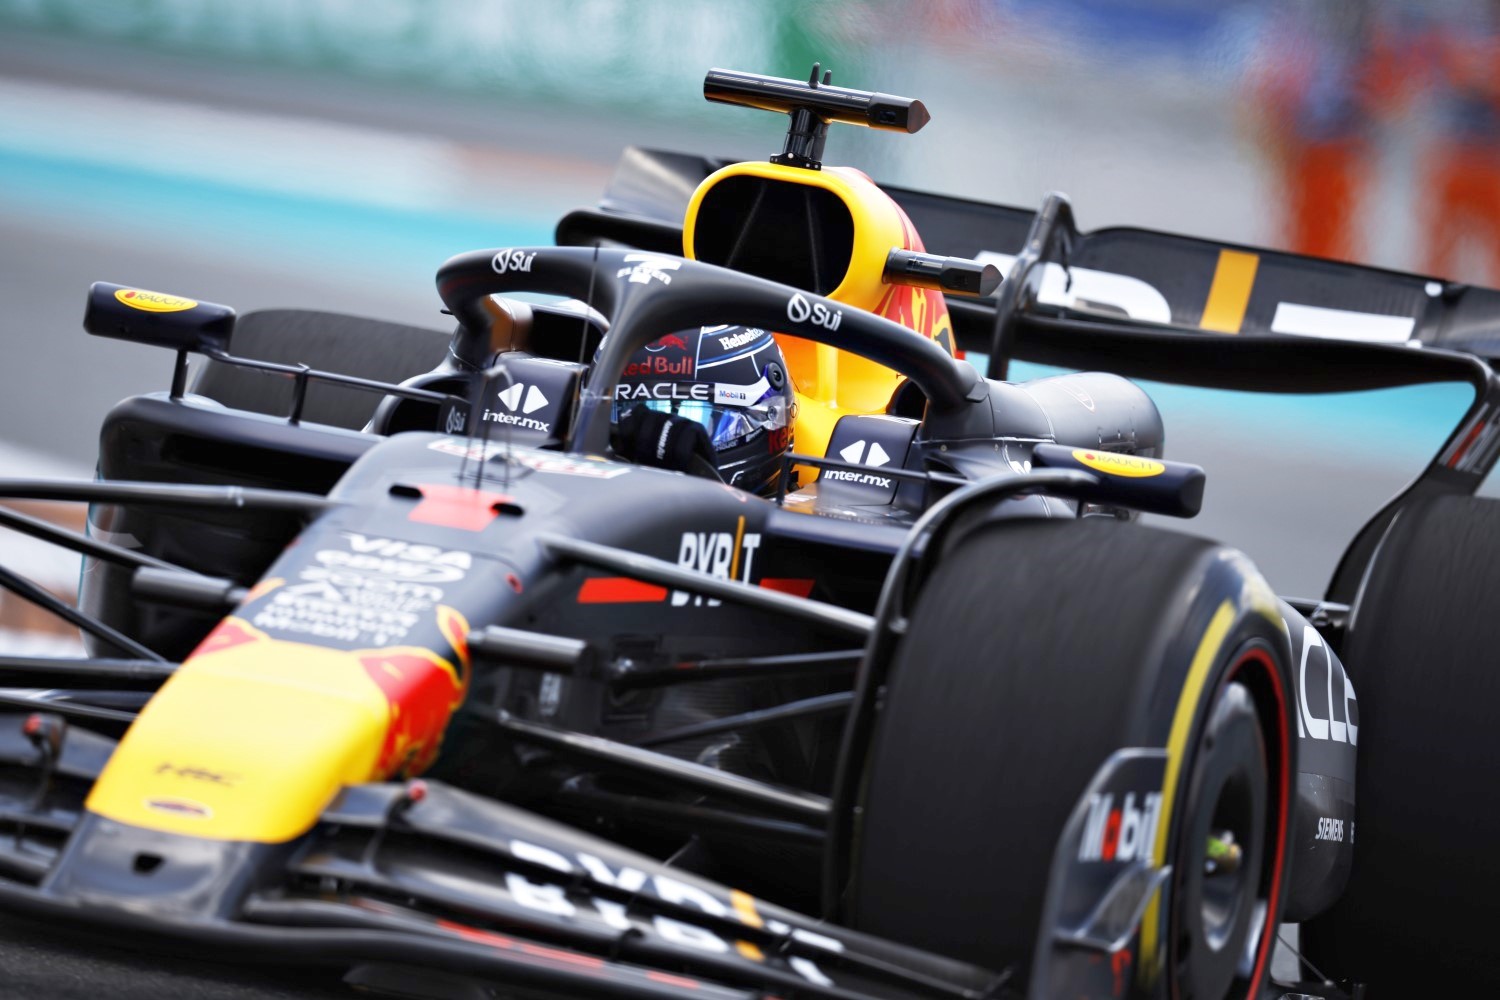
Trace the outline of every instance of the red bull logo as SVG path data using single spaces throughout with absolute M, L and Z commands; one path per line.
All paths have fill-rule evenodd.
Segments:
M 437 627 L 447 648 L 440 651 L 414 646 L 358 650 L 345 654 L 359 664 L 364 674 L 379 688 L 389 707 L 389 722 L 374 771 L 377 778 L 420 773 L 436 759 L 450 714 L 462 703 L 469 683 L 470 659 L 467 644 L 468 623 L 460 612 L 441 604 L 435 609 Z M 266 642 L 279 647 L 285 645 L 241 619 L 231 616 L 220 623 L 192 654 L 192 659 L 224 652 L 252 643 Z
M 438 608 L 438 627 L 451 646 L 459 665 L 433 651 L 418 647 L 398 647 L 386 650 L 366 650 L 355 653 L 363 669 L 384 694 L 389 704 L 390 720 L 374 771 L 381 777 L 414 775 L 426 769 L 436 759 L 447 723 L 466 695 L 469 680 L 470 664 L 466 641 L 468 626 L 460 613 L 443 605 Z
M 690 377 L 695 373 L 696 360 L 692 355 L 688 342 L 679 334 L 669 333 L 648 344 L 645 349 L 651 356 L 639 359 L 628 365 L 623 373 L 623 377 Z M 681 356 L 672 356 L 661 353 L 670 350 Z
M 873 312 L 937 341 L 952 354 L 953 350 L 951 321 L 943 294 L 939 291 L 901 285 L 891 285 Z M 923 252 L 925 248 L 910 219 L 899 207 L 895 206 L 902 224 L 904 249 Z
M 951 322 L 945 300 L 940 292 L 909 286 L 892 286 L 875 311 L 880 315 L 939 342 L 951 350 Z
M 622 376 L 628 378 L 639 378 L 653 376 L 685 378 L 693 375 L 696 369 L 694 359 L 686 355 L 674 360 L 666 356 L 655 356 L 641 359 L 626 366 Z
M 464 701 L 469 681 L 468 622 L 453 608 L 437 605 L 413 645 L 348 650 L 277 639 L 234 616 L 222 621 L 152 699 L 122 740 L 90 794 L 87 808 L 119 822 L 210 839 L 283 843 L 308 830 L 340 787 L 414 774 L 433 764 L 454 710 Z
M 687 343 L 678 334 L 668 334 L 646 346 L 646 350 L 652 352 L 659 352 L 670 348 L 686 352 L 689 348 Z

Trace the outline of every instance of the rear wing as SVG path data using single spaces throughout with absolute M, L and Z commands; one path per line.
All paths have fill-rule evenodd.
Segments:
M 1004 379 L 1012 358 L 1073 368 L 1100 368 L 1133 377 L 1215 388 L 1278 393 L 1323 393 L 1453 381 L 1471 384 L 1476 396 L 1464 417 L 1423 472 L 1359 531 L 1341 560 L 1326 595 L 1327 601 L 1349 605 L 1386 530 L 1405 506 L 1425 496 L 1475 493 L 1500 456 L 1500 384 L 1486 360 L 1500 357 L 1500 291 L 1399 272 L 1135 228 L 1079 232 L 1068 199 L 1054 193 L 1035 211 L 885 186 L 910 217 L 931 254 L 979 259 L 999 266 L 1006 278 L 990 298 L 948 298 L 957 347 L 988 355 L 988 376 Z M 682 221 L 690 196 L 704 178 L 730 161 L 710 157 L 630 148 L 623 155 L 598 208 L 573 211 L 558 223 L 558 244 L 628 246 L 675 255 L 682 253 Z
M 1041 267 L 1027 311 L 1141 324 L 1195 334 L 1284 335 L 1391 345 L 1422 344 L 1500 358 L 1500 291 L 1400 272 L 1136 228 L 1078 231 L 1065 198 L 1050 195 L 1041 212 L 883 185 L 911 218 L 929 253 L 994 262 L 1007 276 L 1038 234 L 1045 244 L 1034 249 Z M 690 196 L 702 180 L 730 160 L 631 147 L 624 153 L 598 208 L 572 212 L 557 229 L 558 244 L 590 245 L 600 240 L 680 255 L 681 225 Z M 992 317 L 997 297 L 961 301 L 955 331 L 962 349 L 989 352 L 993 345 L 983 316 Z

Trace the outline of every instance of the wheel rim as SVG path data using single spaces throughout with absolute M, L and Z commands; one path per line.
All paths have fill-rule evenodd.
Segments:
M 1265 650 L 1257 646 L 1241 653 L 1216 690 L 1194 752 L 1192 769 L 1187 779 L 1183 827 L 1173 855 L 1174 903 L 1169 917 L 1173 995 L 1181 1000 L 1221 1000 L 1252 995 L 1265 972 L 1276 933 L 1267 916 L 1275 912 L 1284 864 L 1289 753 L 1279 672 Z M 1270 717 L 1269 733 L 1261 723 Z
M 1261 844 L 1257 843 L 1256 819 L 1257 801 L 1250 775 L 1241 769 L 1230 776 L 1218 792 L 1218 801 L 1214 804 L 1202 862 L 1203 876 L 1200 897 L 1201 937 L 1213 951 L 1220 952 L 1225 948 L 1246 902 L 1244 897 L 1250 874 L 1248 860 L 1259 861 Z M 1256 848 L 1253 853 L 1247 849 L 1252 845 Z

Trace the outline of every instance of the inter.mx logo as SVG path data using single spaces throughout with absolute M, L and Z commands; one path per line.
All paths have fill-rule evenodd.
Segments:
M 1088 814 L 1079 851 L 1079 861 L 1129 862 L 1150 858 L 1155 842 L 1161 804 L 1161 793 L 1146 793 L 1138 798 L 1135 792 L 1127 792 L 1121 805 L 1116 807 L 1113 793 L 1091 793 L 1089 800 Z
M 860 464 L 879 467 L 889 463 L 891 458 L 877 442 L 868 442 L 860 440 L 839 450 L 839 455 L 844 461 L 853 464 Z
M 543 421 L 527 416 L 547 406 L 549 402 L 538 386 L 516 382 L 497 394 L 497 408 L 484 410 L 483 420 L 549 433 L 550 425 Z
M 846 462 L 874 467 L 884 466 L 891 461 L 891 456 L 876 442 L 868 442 L 859 440 L 838 450 L 838 454 Z M 829 468 L 822 472 L 821 479 L 863 486 L 871 486 L 888 490 L 892 484 L 892 478 L 872 474 Z

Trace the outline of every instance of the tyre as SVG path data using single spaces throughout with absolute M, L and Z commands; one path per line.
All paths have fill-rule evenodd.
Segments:
M 1358 695 L 1357 803 L 1350 882 L 1340 902 L 1329 913 L 1304 927 L 1305 952 L 1323 974 L 1367 983 L 1374 999 L 1423 995 L 1492 996 L 1500 992 L 1500 856 L 1491 848 L 1500 841 L 1500 807 L 1492 788 L 1500 769 L 1500 743 L 1494 731 L 1500 695 L 1500 500 L 1444 496 L 1416 504 L 1398 517 L 1383 541 L 1355 604 L 1343 651 L 1344 662 Z
M 393 383 L 433 370 L 444 359 L 451 335 L 387 322 L 333 314 L 294 310 L 271 310 L 247 314 L 237 322 L 230 348 L 236 356 L 293 365 L 305 364 L 314 369 Z M 191 391 L 237 409 L 277 416 L 288 415 L 293 401 L 293 382 L 286 376 L 232 366 L 209 360 L 195 379 Z M 312 384 L 307 391 L 303 420 L 356 430 L 367 424 L 382 395 L 338 385 Z
M 1137 855 L 1173 868 L 1122 956 L 1087 955 L 1121 990 L 1121 975 L 1176 998 L 1252 997 L 1266 977 L 1285 884 L 1293 755 L 1286 640 L 1268 588 L 1245 558 L 1204 540 L 1099 518 L 1076 521 L 992 523 L 955 542 L 922 587 L 891 664 L 873 726 L 850 843 L 849 894 L 844 914 L 857 928 L 996 969 L 1008 968 L 1037 995 L 1075 995 L 1071 959 L 1054 959 L 1043 923 L 1060 872 L 1098 870 L 1126 840 L 1108 840 L 1058 843 L 1083 811 L 1091 780 L 1121 748 L 1158 748 L 1156 834 Z M 1209 837 L 1239 850 L 1237 866 L 1209 862 Z

